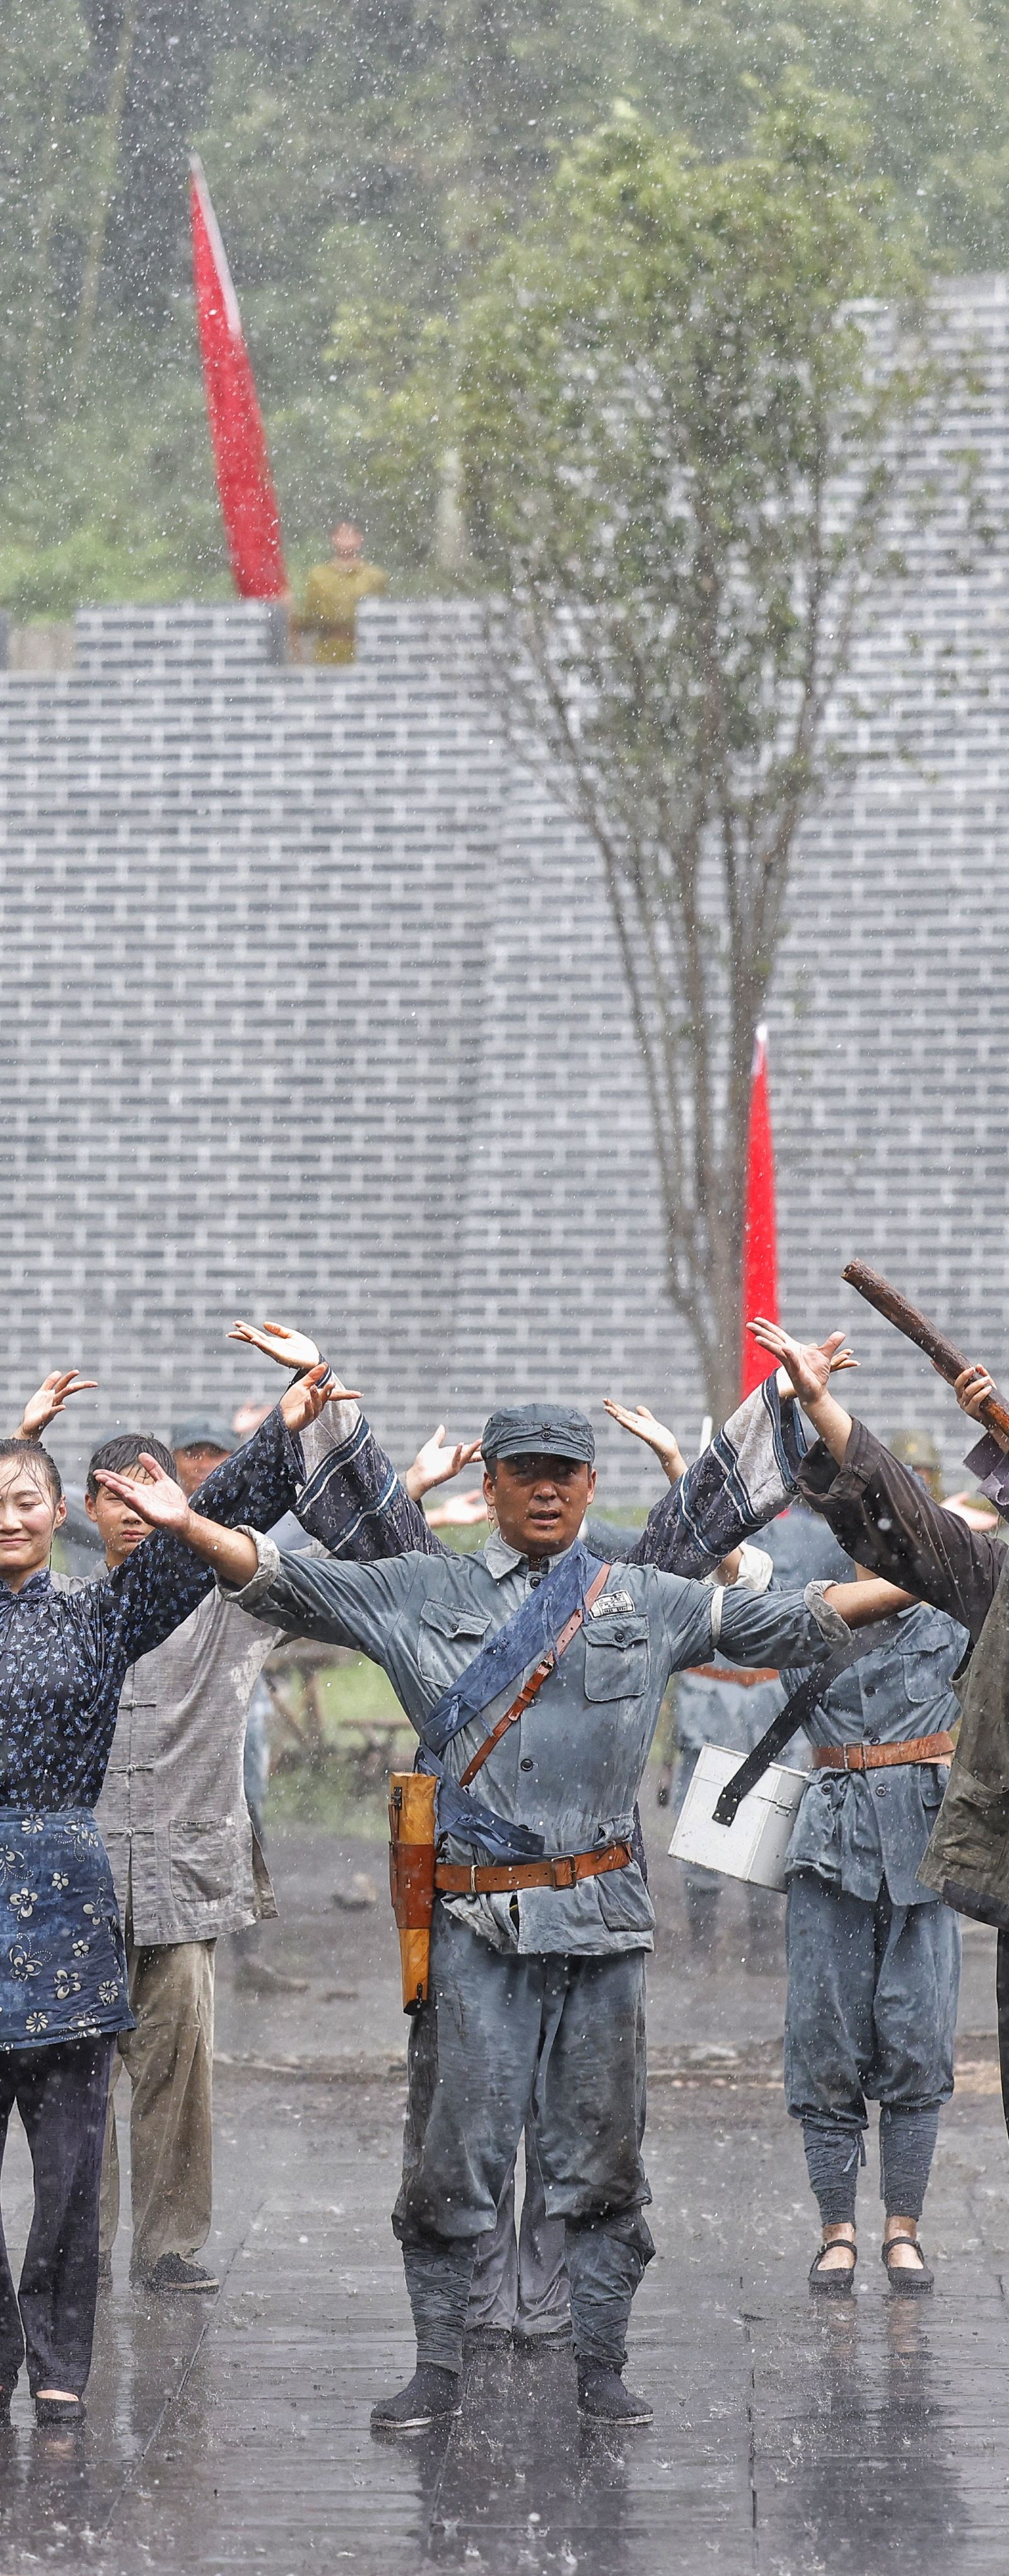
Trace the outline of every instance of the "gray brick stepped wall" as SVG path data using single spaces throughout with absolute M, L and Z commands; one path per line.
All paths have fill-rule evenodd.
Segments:
M 380 602 L 362 612 L 360 660 L 348 672 L 277 668 L 275 620 L 260 607 L 82 610 L 72 674 L 0 676 L 0 974 L 2 980 L 4 1389 L 8 1410 L 49 1365 L 75 1360 L 102 1381 L 86 1421 L 55 1442 L 69 1462 L 88 1433 L 139 1415 L 160 1430 L 196 1395 L 226 1404 L 271 1378 L 219 1338 L 234 1313 L 276 1313 L 315 1321 L 401 1457 L 441 1414 L 468 1430 L 496 1397 L 541 1392 L 590 1404 L 601 1427 L 604 1392 L 648 1401 L 695 1441 L 704 1404 L 688 1341 L 665 1307 L 649 1119 L 597 863 L 580 830 L 502 750 L 479 694 L 474 614 L 462 604 Z M 770 1015 L 785 1308 L 801 1322 L 856 1321 L 869 1368 L 858 1401 L 878 1428 L 912 1420 L 936 1428 L 954 1467 L 960 1419 L 925 1365 L 838 1288 L 840 1264 L 855 1250 L 888 1269 L 1009 1378 L 1005 1306 L 1009 1089 L 1001 998 L 1006 932 L 1006 281 L 996 277 L 950 289 L 952 338 L 979 343 L 990 393 L 986 409 L 946 424 L 949 506 L 917 545 L 913 582 L 886 605 L 862 651 L 857 768 L 805 828 Z M 954 453 L 969 437 L 981 452 L 995 531 L 969 578 L 960 567 Z M 656 1489 L 641 1452 L 607 1428 L 600 1440 L 607 1490 L 633 1497 Z

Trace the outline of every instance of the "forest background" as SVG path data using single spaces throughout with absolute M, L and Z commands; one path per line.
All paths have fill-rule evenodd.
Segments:
M 199 149 L 226 237 L 262 397 L 292 572 L 320 556 L 334 515 L 354 515 L 400 591 L 446 588 L 458 564 L 452 461 L 432 384 L 451 384 L 455 324 L 470 281 L 532 209 L 563 148 L 624 106 L 713 159 L 744 148 L 758 89 L 792 71 L 856 104 L 868 131 L 870 169 L 891 183 L 897 219 L 916 218 L 929 264 L 938 270 L 1001 267 L 1009 258 L 1008 0 L 795 0 L 787 15 L 760 0 L 31 0 L 0 0 L 3 74 L 0 124 L 0 602 L 19 617 L 68 615 L 80 600 L 227 596 L 230 592 L 203 414 L 189 275 L 187 151 Z

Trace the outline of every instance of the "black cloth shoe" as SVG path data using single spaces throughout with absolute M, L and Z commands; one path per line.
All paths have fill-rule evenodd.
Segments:
M 408 2386 L 374 2406 L 371 2416 L 371 2426 L 375 2432 L 406 2433 L 420 2432 L 461 2414 L 459 2375 L 434 2365 L 420 2362 Z
M 623 2426 L 646 2425 L 653 2421 L 653 2410 L 646 2400 L 625 2389 L 620 2373 L 609 2365 L 578 2365 L 578 2405 L 580 2414 L 593 2420 Z
M 175 2253 L 167 2253 L 158 2259 L 152 2270 L 138 2276 L 139 2286 L 151 2292 L 160 2293 L 176 2292 L 204 2294 L 216 2293 L 221 2287 L 220 2280 L 198 2264 Z
M 512 2330 L 508 2327 L 500 2327 L 487 2324 L 479 2324 L 472 2327 L 467 2327 L 464 2332 L 464 2353 L 510 2351 L 512 2344 Z
M 86 2418 L 86 2408 L 83 2398 L 74 2399 L 36 2396 L 34 2400 L 36 2421 L 37 2425 L 68 2427 L 83 2423 Z

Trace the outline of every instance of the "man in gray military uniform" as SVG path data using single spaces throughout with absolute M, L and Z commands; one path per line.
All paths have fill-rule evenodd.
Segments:
M 408 2386 L 373 2410 L 375 2430 L 411 2432 L 458 2413 L 463 2336 L 476 2243 L 492 2227 L 532 2099 L 549 2214 L 564 2216 L 580 2409 L 588 2416 L 623 2425 L 650 2421 L 651 2407 L 622 2386 L 630 2301 L 654 2249 L 643 2212 L 651 2196 L 641 2157 L 645 2093 L 644 1961 L 652 1946 L 653 1908 L 630 1847 L 634 1804 L 669 1674 L 722 1650 L 744 1664 L 814 1660 L 829 1643 L 906 1598 L 884 1583 L 741 1597 L 643 1565 L 598 1566 L 577 1535 L 595 1488 L 592 1424 L 570 1410 L 529 1405 L 493 1414 L 483 1433 L 487 1501 L 497 1526 L 478 1555 L 408 1554 L 366 1567 L 282 1556 L 269 1539 L 224 1530 L 192 1513 L 168 1479 L 112 1484 L 152 1524 L 168 1527 L 216 1565 L 219 1579 L 258 1619 L 364 1651 L 385 1668 L 422 1741 L 422 1766 L 438 1777 L 438 1852 L 428 2000 L 413 2020 L 402 2184 L 394 2213 L 417 2335 L 417 2369 Z

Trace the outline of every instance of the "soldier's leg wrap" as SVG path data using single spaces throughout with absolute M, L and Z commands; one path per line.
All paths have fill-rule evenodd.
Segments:
M 595 1958 L 546 1958 L 542 2045 L 534 2101 L 536 2137 L 548 2216 L 564 2218 L 574 2346 L 579 2361 L 623 2367 L 631 2300 L 655 2248 L 642 2210 L 651 2197 L 640 2153 L 646 2109 L 645 1952 L 638 1950 Z
M 918 2110 L 897 2108 L 884 2104 L 880 2113 L 880 2159 L 881 2193 L 887 2215 L 919 2219 L 921 2215 L 937 2138 L 939 2119 L 939 2104 Z
M 429 2003 L 414 2018 L 409 2045 L 409 2073 L 402 2184 L 393 2216 L 394 2231 L 400 2240 L 417 2335 L 418 2359 L 457 2371 L 461 2366 L 463 2333 L 477 2246 L 496 2227 L 501 2197 L 513 2165 L 531 2095 L 541 2035 L 545 1961 L 493 1950 L 437 1903 L 432 1930 Z

